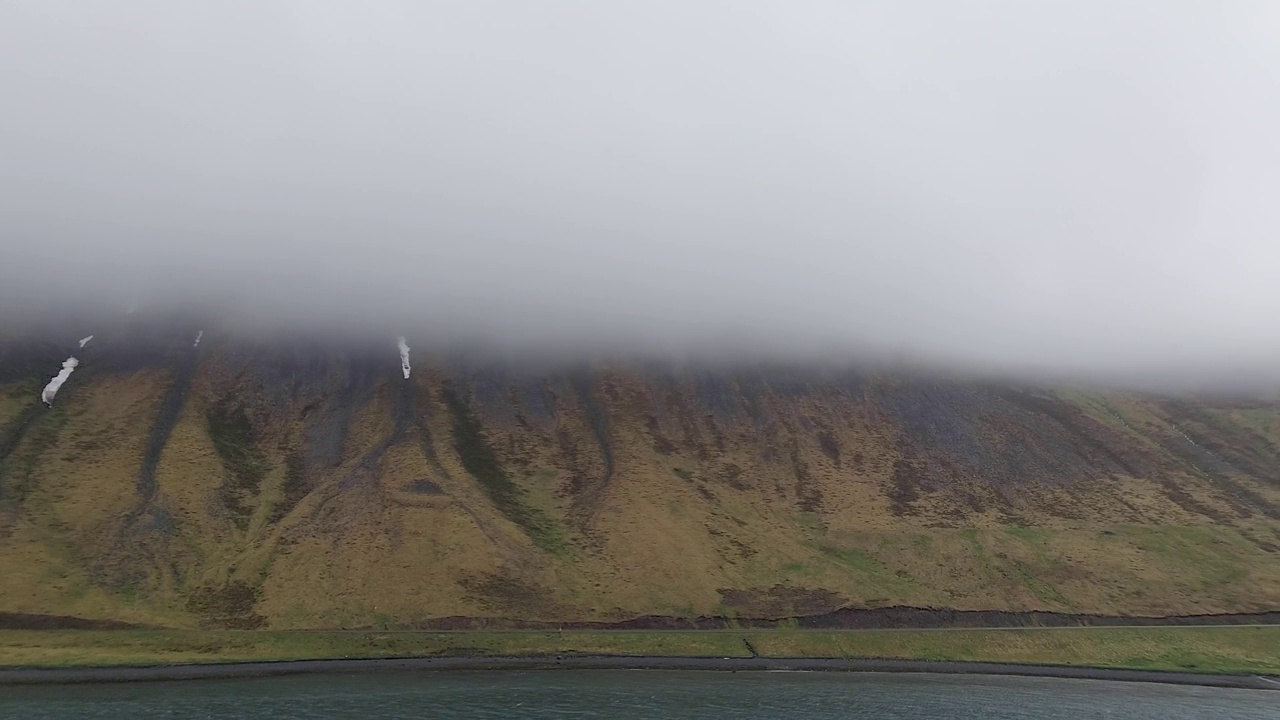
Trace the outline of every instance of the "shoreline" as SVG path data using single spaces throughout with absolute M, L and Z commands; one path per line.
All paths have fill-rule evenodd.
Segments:
M 273 677 L 292 675 L 384 671 L 510 670 L 587 669 L 757 671 L 874 672 L 1014 676 L 1157 683 L 1243 689 L 1280 690 L 1280 679 L 1262 676 L 1074 666 L 961 661 L 902 660 L 869 658 L 763 658 L 590 655 L 560 655 L 556 656 L 478 656 L 295 660 L 129 666 L 42 667 L 0 667 L 0 685 L 53 685 Z

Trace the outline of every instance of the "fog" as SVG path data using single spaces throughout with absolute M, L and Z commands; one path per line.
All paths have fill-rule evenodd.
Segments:
M 0 299 L 7 314 L 32 314 L 67 301 L 97 308 L 190 300 L 278 321 L 384 326 L 416 346 L 463 334 L 513 346 L 920 358 L 965 367 L 1107 376 L 1280 367 L 1280 7 L 1269 3 L 1065 2 L 480 2 L 70 2 L 0 1 Z

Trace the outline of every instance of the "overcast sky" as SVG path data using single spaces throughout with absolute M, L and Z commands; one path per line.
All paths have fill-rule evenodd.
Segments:
M 1004 367 L 1103 370 L 1176 362 L 1224 364 L 1280 357 L 1280 4 L 1268 2 L 956 2 L 652 1 L 447 2 L 76 2 L 0 0 L 0 286 L 36 305 L 67 294 L 147 295 L 157 287 L 224 296 L 282 315 L 389 320 L 443 336 L 463 328 L 518 343 L 614 340 L 644 348 L 683 348 L 724 341 L 769 350 L 899 353 Z

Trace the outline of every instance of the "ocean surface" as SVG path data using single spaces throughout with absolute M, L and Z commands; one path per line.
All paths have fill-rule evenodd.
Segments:
M 0 686 L 0 717 L 5 720 L 91 718 L 269 718 L 273 719 L 366 718 L 769 718 L 909 720 L 1064 719 L 1123 718 L 1129 720 L 1232 719 L 1280 720 L 1280 692 L 1105 681 L 1015 677 L 823 672 L 737 672 L 637 670 L 546 670 L 542 671 L 474 671 L 378 672 L 237 679 L 56 686 Z

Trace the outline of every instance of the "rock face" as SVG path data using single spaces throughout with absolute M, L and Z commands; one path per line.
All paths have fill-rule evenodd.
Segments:
M 618 622 L 643 616 L 772 618 L 891 606 L 990 611 L 1154 615 L 1268 611 L 1280 607 L 1280 405 L 1261 401 L 1225 401 L 1006 385 L 795 366 L 696 366 L 625 362 L 550 366 L 433 355 L 425 339 L 415 339 L 413 372 L 407 379 L 395 341 L 361 343 L 208 330 L 193 347 L 196 326 L 99 328 L 92 344 L 21 335 L 0 344 L 0 612 L 70 616 L 112 622 L 290 627 L 430 624 L 443 618 L 500 618 L 539 622 Z M 39 402 L 40 387 L 72 349 L 81 361 L 50 409 Z

